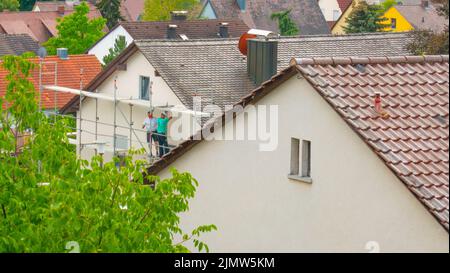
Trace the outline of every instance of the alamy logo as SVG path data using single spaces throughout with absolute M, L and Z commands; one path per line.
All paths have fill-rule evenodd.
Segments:
M 227 106 L 223 109 L 216 105 L 210 104 L 203 107 L 200 97 L 194 97 L 193 110 L 198 113 L 209 113 L 210 117 L 207 118 L 198 116 L 182 115 L 175 113 L 174 117 L 177 117 L 172 124 L 169 133 L 172 140 L 179 141 L 188 139 L 193 135 L 195 140 L 218 141 L 258 141 L 260 151 L 274 151 L 278 145 L 278 126 L 279 122 L 278 109 L 278 105 L 247 105 L 244 109 L 241 105 Z

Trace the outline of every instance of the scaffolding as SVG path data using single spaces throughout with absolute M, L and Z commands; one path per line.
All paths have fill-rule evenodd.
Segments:
M 80 71 L 80 89 L 76 89 L 54 85 L 49 85 L 41 86 L 40 89 L 50 90 L 56 93 L 67 93 L 79 96 L 78 105 L 78 116 L 63 115 L 55 111 L 56 115 L 72 118 L 77 121 L 78 127 L 71 129 L 77 131 L 77 140 L 70 139 L 70 143 L 77 145 L 77 151 L 80 156 L 84 147 L 89 147 L 94 146 L 96 155 L 99 149 L 103 150 L 106 143 L 99 141 L 99 137 L 105 138 L 112 138 L 112 152 L 114 156 L 119 152 L 126 152 L 123 143 L 127 141 L 130 149 L 135 144 L 146 151 L 148 150 L 147 155 L 150 161 L 154 160 L 158 158 L 158 149 L 161 147 L 165 154 L 170 151 L 171 147 L 159 145 L 155 146 L 155 155 L 152 151 L 152 138 L 150 135 L 150 141 L 146 140 L 142 142 L 137 133 L 149 133 L 145 130 L 138 129 L 133 127 L 134 123 L 133 114 L 133 106 L 143 107 L 149 111 L 158 110 L 162 112 L 167 111 L 191 115 L 195 117 L 209 117 L 210 114 L 197 111 L 193 111 L 188 109 L 183 106 L 176 106 L 172 105 L 158 106 L 152 105 L 152 100 L 151 83 L 149 86 L 149 100 L 138 99 L 132 97 L 126 98 L 118 96 L 117 77 L 114 80 L 114 89 L 113 96 L 83 90 L 83 83 L 82 79 L 83 71 Z M 99 121 L 99 112 L 98 101 L 105 101 L 113 104 L 113 120 L 112 124 Z M 95 104 L 95 117 L 90 119 L 82 117 L 83 109 L 83 100 L 86 98 L 93 99 Z M 102 134 L 98 130 L 99 125 L 113 127 L 113 135 Z M 117 133 L 117 129 L 128 129 L 128 137 L 119 139 Z M 86 134 L 94 136 L 94 142 L 82 143 L 82 134 Z M 83 128 L 82 124 L 87 124 L 94 123 L 94 132 Z M 126 126 L 119 125 L 117 122 L 119 115 L 125 121 Z M 129 107 L 128 118 L 126 113 L 121 109 L 120 105 L 124 105 Z M 168 136 L 152 132 L 152 134 L 157 135 L 158 138 Z

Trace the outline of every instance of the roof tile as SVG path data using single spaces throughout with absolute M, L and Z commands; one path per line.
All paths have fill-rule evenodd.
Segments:
M 449 190 L 449 76 L 448 56 L 404 57 L 363 58 L 351 58 L 352 64 L 345 60 L 340 60 L 336 67 L 330 70 L 326 59 L 316 63 L 298 61 L 298 68 L 317 90 L 384 161 L 387 165 L 448 231 L 449 208 L 448 206 Z M 389 114 L 386 118 L 375 112 L 373 105 L 374 92 L 381 92 L 383 111 Z M 355 74 L 355 65 L 359 61 L 365 68 Z
M 55 85 L 55 63 L 57 63 L 57 85 L 72 88 L 80 88 L 80 70 L 83 69 L 83 74 L 81 77 L 84 83 L 86 84 L 94 78 L 102 69 L 101 65 L 95 55 L 69 55 L 69 60 L 63 60 L 56 56 L 52 56 L 46 57 L 43 66 L 43 74 L 45 74 L 42 79 L 44 85 Z M 55 98 L 55 92 L 47 90 L 44 90 L 42 96 L 43 108 L 48 109 L 53 109 L 55 106 L 59 109 L 70 101 L 75 96 L 67 93 L 58 93 Z M 6 89 L 6 82 L 4 79 L 8 72 L 2 68 L 0 60 L 0 97 L 4 96 Z M 30 79 L 34 85 L 36 90 L 39 90 L 39 74 L 38 65 L 36 65 L 35 69 L 32 71 Z M 38 57 L 30 60 L 30 61 L 36 64 L 38 64 Z

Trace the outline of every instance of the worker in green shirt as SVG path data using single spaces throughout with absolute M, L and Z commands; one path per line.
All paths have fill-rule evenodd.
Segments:
M 168 123 L 172 118 L 171 116 L 169 117 L 166 116 L 166 113 L 162 112 L 160 118 L 158 118 L 157 123 L 157 130 L 159 141 L 159 156 L 161 157 L 165 155 L 165 154 L 169 152 L 169 149 L 167 139 L 167 131 Z

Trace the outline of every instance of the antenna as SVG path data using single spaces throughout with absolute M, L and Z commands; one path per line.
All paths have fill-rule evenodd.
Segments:
M 46 57 L 47 55 L 47 51 L 45 47 L 40 47 L 38 50 L 38 56 L 42 59 Z

